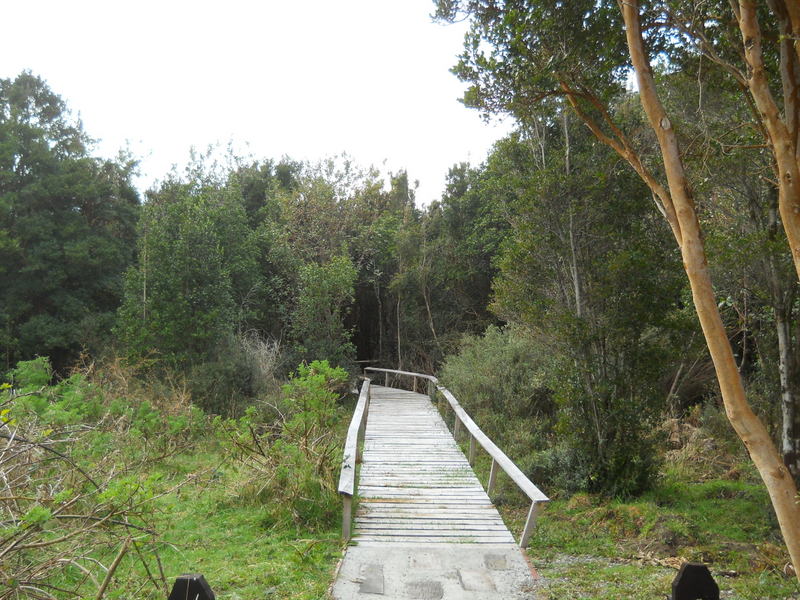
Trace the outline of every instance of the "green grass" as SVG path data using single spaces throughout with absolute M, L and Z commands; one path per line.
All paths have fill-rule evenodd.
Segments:
M 763 487 L 757 482 L 710 480 L 698 483 L 667 481 L 643 497 L 630 501 L 613 500 L 582 494 L 553 501 L 543 509 L 528 551 L 531 560 L 547 583 L 546 588 L 553 598 L 631 598 L 662 597 L 669 593 L 678 567 L 683 561 L 703 562 L 709 566 L 726 598 L 751 599 L 777 599 L 800 598 L 800 589 L 795 578 L 785 576 L 781 570 L 788 561 Z M 508 507 L 501 510 L 515 533 L 521 528 L 525 515 L 524 509 Z
M 176 576 L 184 573 L 202 573 L 220 600 L 262 600 L 266 598 L 308 600 L 324 598 L 342 549 L 338 529 L 312 532 L 303 531 L 275 522 L 271 505 L 243 501 L 236 496 L 241 477 L 235 465 L 222 461 L 222 456 L 212 451 L 199 455 L 174 457 L 159 469 L 165 477 L 165 487 L 200 469 L 209 469 L 191 483 L 159 501 L 162 548 L 159 554 L 170 588 Z M 127 598 L 148 580 L 144 568 L 129 556 L 117 572 L 109 598 Z M 166 595 L 150 582 L 135 597 L 164 599 Z M 153 573 L 158 573 L 158 564 L 151 559 L 148 566 Z

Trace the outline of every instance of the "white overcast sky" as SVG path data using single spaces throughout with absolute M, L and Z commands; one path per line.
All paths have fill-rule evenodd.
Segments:
M 465 25 L 447 26 L 430 22 L 433 0 L 233 0 L 212 2 L 173 0 L 126 2 L 118 0 L 10 0 L 3 3 L 3 31 L 0 37 L 0 77 L 10 78 L 27 68 L 45 79 L 81 117 L 90 136 L 101 139 L 97 152 L 110 157 L 126 144 L 141 161 L 140 188 L 164 176 L 173 164 L 185 164 L 191 146 L 204 150 L 209 144 L 233 142 L 236 151 L 274 160 L 283 156 L 312 161 L 347 151 L 358 164 L 395 172 L 406 167 L 412 180 L 421 180 L 417 200 L 426 204 L 440 195 L 448 167 L 457 162 L 481 163 L 491 145 L 511 127 L 510 123 L 485 124 L 476 111 L 466 109 L 457 101 L 465 87 L 449 71 L 461 49 Z

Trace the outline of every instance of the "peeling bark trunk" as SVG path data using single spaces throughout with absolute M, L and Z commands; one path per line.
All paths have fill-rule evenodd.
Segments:
M 782 48 L 781 75 L 784 93 L 788 94 L 787 121 L 782 120 L 779 108 L 770 90 L 762 53 L 762 36 L 757 17 L 757 6 L 753 0 L 740 0 L 736 11 L 748 69 L 747 85 L 769 137 L 769 141 L 775 160 L 778 175 L 779 209 L 797 274 L 800 280 L 800 168 L 797 157 L 798 146 L 797 91 L 800 86 L 800 73 L 796 68 L 798 55 L 786 56 L 789 48 Z M 778 14 L 779 21 L 787 19 L 789 2 L 781 3 L 775 2 L 772 9 L 779 7 Z M 782 8 L 787 10 L 785 17 L 781 19 Z M 792 26 L 784 23 L 784 28 Z
M 783 462 L 764 425 L 753 412 L 746 399 L 742 382 L 724 326 L 719 313 L 707 265 L 703 241 L 690 187 L 686 178 L 676 136 L 657 93 L 641 30 L 637 0 L 619 1 L 626 28 L 627 43 L 638 82 L 640 100 L 658 140 L 668 183 L 670 199 L 674 206 L 679 233 L 676 238 L 679 244 L 697 313 L 715 368 L 727 416 L 733 427 L 745 445 L 767 488 L 796 573 L 800 576 L 800 505 L 796 503 L 797 490 L 793 479 Z M 797 218 L 797 239 L 790 238 L 796 266 L 800 274 L 800 209 Z M 791 175 L 787 180 L 788 184 L 800 185 L 800 178 Z M 748 55 L 756 45 L 760 55 L 760 41 L 749 44 Z M 741 1 L 743 8 L 740 24 L 746 22 L 744 5 L 753 4 Z M 798 168 L 792 157 L 795 173 Z

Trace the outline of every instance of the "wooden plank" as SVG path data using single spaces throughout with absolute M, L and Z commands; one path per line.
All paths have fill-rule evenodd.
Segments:
M 367 516 L 365 517 L 357 517 L 354 522 L 358 524 L 363 524 L 367 525 L 373 523 L 398 524 L 406 524 L 412 522 L 417 523 L 428 524 L 447 523 L 455 525 L 463 525 L 467 526 L 476 524 L 504 526 L 503 520 L 495 518 L 482 518 L 478 517 L 474 518 L 439 518 L 429 517 L 425 518 L 413 516 L 400 517 L 398 516 Z
M 504 536 L 482 537 L 464 536 L 466 537 L 448 536 L 437 537 L 433 536 L 397 536 L 375 535 L 359 535 L 353 538 L 353 541 L 360 544 L 366 542 L 373 542 L 392 543 L 405 545 L 428 544 L 442 543 L 443 544 L 461 543 L 490 544 L 505 544 L 514 543 L 513 537 L 509 534 Z

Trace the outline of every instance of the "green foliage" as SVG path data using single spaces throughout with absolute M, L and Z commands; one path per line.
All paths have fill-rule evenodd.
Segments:
M 135 163 L 124 155 L 112 162 L 92 157 L 90 143 L 79 122 L 71 116 L 64 101 L 49 89 L 43 80 L 25 71 L 14 79 L 0 79 L 0 341 L 6 369 L 21 359 L 47 354 L 59 372 L 75 360 L 83 346 L 96 351 L 107 339 L 113 315 L 122 297 L 122 274 L 132 260 L 139 201 L 131 181 Z
M 219 422 L 242 457 L 244 464 L 252 470 L 253 476 L 249 484 L 245 485 L 242 497 L 266 503 L 269 521 L 283 527 L 291 524 L 314 530 L 330 527 L 338 518 L 340 508 L 335 479 L 340 459 L 341 446 L 336 434 L 341 412 L 337 404 L 348 382 L 347 372 L 341 368 L 332 368 L 327 361 L 315 361 L 309 364 L 301 364 L 283 388 L 278 404 L 259 418 L 254 406 L 236 421 Z M 258 423 L 265 418 L 267 423 Z
M 465 37 L 464 50 L 452 72 L 469 85 L 462 101 L 468 106 L 478 108 L 487 113 L 507 112 L 525 120 L 533 111 L 535 105 L 563 92 L 561 82 L 581 91 L 588 90 L 605 100 L 623 90 L 629 62 L 621 14 L 616 4 L 581 0 L 566 2 L 549 0 L 533 3 L 522 0 L 509 0 L 500 5 L 490 0 L 435 0 L 437 18 L 448 21 L 469 18 L 470 28 Z M 654 54 L 660 47 L 660 41 L 654 34 L 650 39 Z M 643 28 L 648 31 L 649 20 L 644 19 Z
M 465 336 L 462 340 L 459 353 L 448 356 L 440 371 L 440 379 L 454 394 L 478 424 L 515 462 L 538 485 L 549 488 L 559 476 L 559 472 L 538 468 L 541 453 L 546 452 L 556 442 L 552 433 L 555 416 L 555 409 L 552 392 L 545 383 L 546 365 L 541 363 L 541 349 L 517 327 L 503 328 L 489 327 L 483 336 Z
M 52 368 L 48 357 L 38 357 L 32 360 L 18 362 L 15 368 L 8 373 L 7 378 L 12 384 L 22 392 L 28 392 L 40 388 L 49 384 L 52 378 Z
M 126 284 L 125 302 L 120 311 L 119 335 L 132 352 L 141 355 L 156 352 L 173 364 L 181 365 L 208 360 L 217 341 L 233 333 L 237 316 L 237 300 L 253 286 L 256 256 L 253 237 L 247 228 L 246 215 L 239 196 L 219 187 L 166 182 L 157 194 L 152 194 L 144 208 L 140 229 L 139 264 L 128 272 Z
M 665 232 L 652 213 L 648 196 L 634 177 L 619 167 L 610 152 L 596 145 L 584 129 L 567 122 L 567 131 L 550 130 L 550 150 L 544 153 L 544 162 L 515 135 L 499 144 L 493 158 L 507 165 L 501 184 L 514 193 L 505 195 L 513 215 L 512 232 L 499 259 L 500 276 L 495 280 L 495 309 L 500 316 L 525 328 L 538 346 L 536 360 L 546 374 L 544 382 L 559 407 L 555 431 L 564 451 L 549 457 L 553 465 L 564 466 L 564 459 L 571 460 L 572 486 L 617 495 L 637 494 L 649 487 L 656 470 L 654 424 L 664 406 L 667 390 L 659 390 L 659 382 L 668 377 L 686 327 L 678 307 L 682 286 L 679 267 Z M 566 170 L 568 144 L 570 172 Z
M 354 294 L 354 285 L 357 275 L 357 270 L 348 256 L 335 256 L 327 263 L 320 265 L 312 263 L 304 265 L 300 270 L 300 292 L 295 310 L 292 315 L 292 337 L 295 341 L 297 353 L 305 360 L 326 360 L 335 365 L 342 365 L 349 368 L 355 359 L 355 348 L 350 340 L 352 332 L 345 328 L 344 318 L 353 300 Z
M 68 596 L 89 597 L 96 595 L 107 567 L 122 545 L 134 537 L 142 556 L 154 556 L 158 553 L 155 500 L 164 489 L 159 475 L 142 471 L 149 462 L 169 456 L 179 445 L 166 438 L 169 420 L 149 402 L 115 397 L 112 404 L 109 380 L 103 378 L 103 387 L 88 373 L 77 373 L 52 385 L 49 359 L 40 358 L 19 363 L 8 375 L 11 385 L 0 386 L 0 404 L 3 408 L 0 423 L 0 437 L 5 438 L 2 471 L 6 495 L 14 499 L 5 505 L 7 527 L 0 528 L 0 546 L 5 554 L 0 573 L 6 585 L 0 588 L 0 598 L 29 597 L 31 589 L 57 589 Z M 157 443 L 141 444 L 155 438 L 160 438 Z M 186 419 L 184 433 L 192 428 Z

